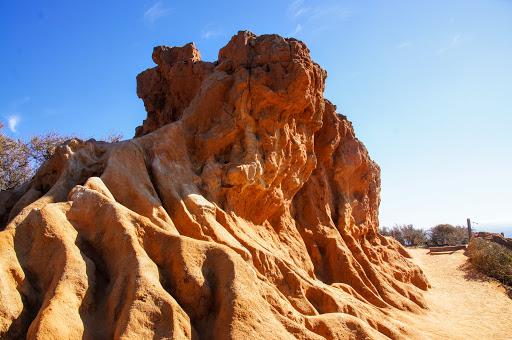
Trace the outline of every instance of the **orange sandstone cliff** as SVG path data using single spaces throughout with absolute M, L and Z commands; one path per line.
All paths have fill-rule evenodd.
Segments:
M 113 338 L 154 339 L 395 339 L 408 338 L 415 331 L 391 317 L 393 308 L 418 312 L 426 307 L 421 293 L 429 284 L 420 269 L 405 258 L 409 255 L 395 242 L 380 235 L 377 230 L 380 182 L 379 169 L 356 136 L 350 123 L 323 95 L 326 72 L 312 60 L 303 42 L 274 35 L 257 36 L 247 31 L 238 33 L 219 53 L 218 62 L 203 62 L 193 43 L 182 47 L 156 46 L 152 56 L 157 66 L 137 75 L 137 95 L 143 100 L 148 114 L 134 139 L 116 143 L 71 140 L 57 148 L 55 155 L 41 167 L 31 182 L 17 189 L 0 193 L 0 264 L 0 339 L 109 339 Z

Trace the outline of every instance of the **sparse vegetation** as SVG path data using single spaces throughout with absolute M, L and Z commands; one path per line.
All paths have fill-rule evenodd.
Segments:
M 458 226 L 453 226 L 449 224 L 440 224 L 430 229 L 429 234 L 430 245 L 439 246 L 450 245 L 460 245 L 468 243 L 468 232 L 466 227 Z
M 418 246 L 427 243 L 427 232 L 422 229 L 416 229 L 411 225 L 397 225 L 395 224 L 392 228 L 382 227 L 379 231 L 382 235 L 387 236 L 394 236 L 395 239 L 402 244 L 408 246 Z
M 56 132 L 49 132 L 42 134 L 32 136 L 27 142 L 20 139 L 14 139 L 6 135 L 2 129 L 6 126 L 0 122 L 0 190 L 7 190 L 20 186 L 29 181 L 43 162 L 47 160 L 54 154 L 56 147 L 74 136 L 62 135 Z M 111 142 L 116 142 L 122 139 L 123 135 L 119 133 L 112 133 L 102 139 Z
M 395 225 L 391 228 L 383 227 L 379 229 L 380 234 L 387 236 L 394 236 L 394 238 L 404 246 L 415 246 L 426 245 L 431 246 L 460 245 L 468 243 L 467 227 L 458 226 L 454 226 L 447 224 L 440 224 L 426 231 L 422 229 L 417 229 L 412 225 Z
M 481 238 L 475 237 L 469 242 L 467 250 L 471 261 L 479 271 L 487 275 L 495 278 L 507 285 L 512 286 L 512 252 L 505 247 L 496 243 L 485 240 Z

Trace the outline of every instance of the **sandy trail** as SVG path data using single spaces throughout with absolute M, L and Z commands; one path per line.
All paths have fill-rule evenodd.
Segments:
M 416 315 L 404 312 L 399 312 L 399 317 L 403 322 L 420 330 L 423 339 L 512 339 L 512 296 L 500 285 L 475 271 L 462 250 L 450 254 L 436 255 L 427 255 L 428 249 L 407 249 L 412 257 L 412 261 L 421 267 L 432 285 L 431 289 L 424 293 L 430 309 L 423 315 Z

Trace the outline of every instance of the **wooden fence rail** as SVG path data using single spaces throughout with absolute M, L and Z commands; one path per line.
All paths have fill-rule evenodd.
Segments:
M 430 247 L 429 250 L 430 253 L 445 252 L 450 252 L 459 250 L 464 249 L 466 249 L 466 245 L 460 245 L 456 246 L 452 246 L 436 247 Z

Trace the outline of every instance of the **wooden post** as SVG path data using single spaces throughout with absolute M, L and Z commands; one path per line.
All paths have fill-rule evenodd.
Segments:
M 468 235 L 468 244 L 472 236 L 471 227 L 471 223 L 469 218 L 467 219 Z

